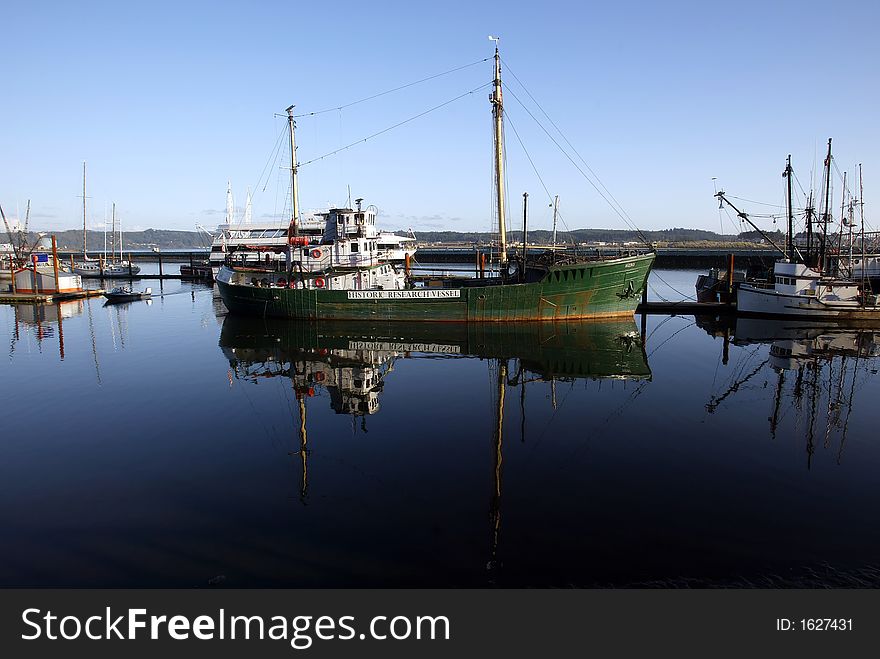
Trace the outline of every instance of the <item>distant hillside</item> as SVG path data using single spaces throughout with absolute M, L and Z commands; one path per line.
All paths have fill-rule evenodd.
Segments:
M 143 231 L 124 232 L 124 250 L 165 249 L 207 249 L 210 245 L 210 240 L 205 234 L 193 231 L 149 229 Z M 765 243 L 760 235 L 753 231 L 732 235 L 697 229 L 675 228 L 663 230 L 641 232 L 649 241 L 660 244 L 717 243 Z M 568 243 L 613 243 L 642 242 L 636 231 L 615 229 L 577 229 L 572 231 L 558 231 L 558 241 Z M 422 243 L 442 243 L 485 244 L 497 239 L 496 234 L 488 232 L 418 231 L 415 236 Z M 59 251 L 82 251 L 82 230 L 67 230 L 56 233 Z M 547 230 L 535 230 L 528 233 L 529 242 L 533 244 L 549 244 L 552 240 L 552 232 Z M 90 251 L 103 249 L 105 237 L 103 232 L 89 231 L 87 238 Z M 508 238 L 512 241 L 521 241 L 521 231 L 509 231 Z M 768 234 L 777 242 L 782 242 L 784 238 L 779 231 Z M 0 233 L 0 241 L 5 242 L 5 234 Z M 406 235 L 401 230 L 398 235 Z
M 677 243 L 704 242 L 737 242 L 750 240 L 750 238 L 733 235 L 719 234 L 711 231 L 695 229 L 674 228 L 660 231 L 643 231 L 642 233 L 650 242 Z M 599 242 L 612 243 L 641 242 L 642 238 L 636 231 L 613 229 L 579 229 L 571 231 L 557 231 L 558 242 L 577 243 L 588 242 L 592 243 Z M 488 243 L 496 238 L 495 234 L 486 232 L 420 231 L 415 233 L 420 242 L 435 243 Z M 552 242 L 552 232 L 545 230 L 528 231 L 528 241 L 533 244 L 548 244 Z M 508 238 L 513 241 L 521 241 L 522 231 L 508 231 Z
M 143 231 L 123 232 L 123 249 L 141 250 L 156 247 L 160 249 L 173 249 L 206 248 L 210 246 L 210 239 L 204 234 L 192 231 L 165 230 L 159 229 L 148 229 Z M 59 251 L 81 251 L 83 246 L 82 230 L 68 230 L 55 233 Z M 104 247 L 105 233 L 96 231 L 87 231 L 87 242 L 90 250 L 100 250 Z M 110 245 L 110 239 L 107 235 L 108 250 Z M 0 239 L 5 240 L 5 233 Z M 35 237 L 32 233 L 31 240 Z

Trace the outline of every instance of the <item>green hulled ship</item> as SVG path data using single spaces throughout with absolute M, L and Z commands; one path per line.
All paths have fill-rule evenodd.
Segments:
M 311 286 L 292 288 L 277 284 L 278 280 L 289 281 L 284 273 L 223 268 L 216 281 L 224 303 L 230 311 L 242 314 L 315 320 L 352 320 L 492 322 L 553 320 L 631 316 L 638 303 L 654 258 L 653 253 L 599 261 L 579 261 L 547 265 L 529 264 L 526 268 L 526 278 L 534 280 L 520 283 L 502 277 L 489 279 L 449 279 L 440 277 L 428 281 L 429 286 L 394 289 L 328 289 L 326 276 L 322 288 Z M 246 282 L 257 277 L 267 285 L 252 285 Z
M 293 105 L 288 109 L 291 161 L 291 217 L 289 243 L 284 261 L 270 261 L 264 269 L 226 263 L 215 278 L 223 301 L 230 312 L 265 317 L 282 317 L 313 320 L 495 322 L 547 321 L 632 316 L 640 300 L 654 259 L 654 252 L 621 255 L 615 258 L 592 258 L 553 251 L 530 257 L 524 247 L 521 253 L 508 255 L 504 195 L 503 119 L 500 56 L 496 47 L 494 88 L 491 98 L 495 127 L 494 151 L 496 200 L 499 223 L 499 275 L 473 278 L 452 277 L 412 278 L 409 271 L 380 261 L 375 207 L 362 208 L 360 198 L 356 208 L 332 209 L 323 214 L 326 230 L 321 238 L 298 235 L 299 210 Z

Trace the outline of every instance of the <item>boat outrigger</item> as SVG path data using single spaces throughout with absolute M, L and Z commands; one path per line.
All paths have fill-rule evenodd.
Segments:
M 524 247 L 520 254 L 507 253 L 504 195 L 503 116 L 500 56 L 496 46 L 494 88 L 490 99 L 493 108 L 495 181 L 499 237 L 500 275 L 474 278 L 433 277 L 414 281 L 407 264 L 403 269 L 380 259 L 375 207 L 364 208 L 359 198 L 355 209 L 339 207 L 321 215 L 326 223 L 320 241 L 299 234 L 300 223 L 293 106 L 287 108 L 291 159 L 291 218 L 285 261 L 268 263 L 264 268 L 229 260 L 215 277 L 224 303 L 232 313 L 316 320 L 444 321 L 469 322 L 541 321 L 632 316 L 639 301 L 656 254 L 652 251 L 607 258 L 558 253 L 529 257 Z

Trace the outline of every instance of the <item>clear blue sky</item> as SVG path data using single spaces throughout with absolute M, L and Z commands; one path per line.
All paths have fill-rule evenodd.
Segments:
M 239 208 L 247 185 L 256 186 L 285 122 L 274 115 L 293 102 L 304 112 L 332 107 L 493 55 L 488 34 L 500 34 L 506 85 L 523 101 L 529 100 L 509 72 L 517 75 L 640 228 L 721 228 L 711 177 L 730 194 L 767 203 L 783 203 L 782 170 L 788 153 L 805 189 L 830 136 L 841 172 L 863 162 L 868 220 L 880 191 L 880 164 L 878 3 L 868 0 L 837 6 L 824 2 L 547 2 L 239 2 L 17 2 L 4 5 L 0 119 L 0 203 L 11 217 L 31 198 L 33 228 L 75 229 L 80 223 L 81 162 L 89 162 L 89 221 L 98 229 L 108 203 L 115 201 L 127 228 L 193 228 L 197 221 L 212 228 L 224 216 L 226 180 L 231 180 Z M 346 202 L 347 189 L 379 207 L 384 228 L 489 230 L 491 219 L 491 119 L 487 88 L 342 154 L 300 169 L 301 203 L 307 209 Z M 492 80 L 490 62 L 343 110 L 298 120 L 298 155 L 302 162 L 382 129 Z M 625 226 L 508 93 L 505 108 L 551 193 L 561 195 L 561 211 L 567 228 Z M 511 224 L 518 227 L 522 191 L 530 192 L 532 227 L 550 227 L 550 211 L 545 193 L 508 124 L 507 141 Z M 255 193 L 254 217 L 282 216 L 287 175 L 276 163 Z M 743 203 L 757 214 L 773 208 Z M 739 230 L 725 218 L 725 231 Z

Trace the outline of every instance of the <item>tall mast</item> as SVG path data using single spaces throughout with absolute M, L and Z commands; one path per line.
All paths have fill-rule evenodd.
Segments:
M 111 260 L 115 259 L 116 227 L 115 202 L 113 202 L 112 207 L 112 219 L 111 242 Z M 122 258 L 121 254 L 122 250 L 122 246 L 121 233 L 120 234 L 120 239 L 119 243 L 120 249 L 120 262 Z
M 500 261 L 503 265 L 507 260 L 506 224 L 504 195 L 503 128 L 503 113 L 500 58 L 497 38 L 489 37 L 496 41 L 495 57 L 495 73 L 493 94 L 490 98 L 493 107 L 494 127 L 494 139 L 495 181 L 497 197 L 497 211 L 499 226 L 500 252 Z
M 226 224 L 231 226 L 234 220 L 234 200 L 231 188 L 231 182 L 229 179 L 227 183 L 226 208 Z
M 297 167 L 295 140 L 295 123 L 293 113 L 294 105 L 290 105 L 286 110 L 288 118 L 290 150 L 291 190 L 291 202 L 292 216 L 291 221 L 292 233 L 293 237 L 298 235 L 299 213 Z
M 123 231 L 121 219 L 120 218 L 119 225 L 119 257 L 121 262 L 123 258 Z M 115 202 L 114 204 L 114 215 L 115 213 Z
M 83 255 L 84 261 L 87 257 L 87 240 L 86 217 L 86 160 L 83 163 L 83 191 L 82 195 L 83 217 Z
M 243 224 L 247 225 L 251 223 L 252 215 L 252 199 L 249 185 L 247 189 L 246 204 L 243 219 Z
M 859 162 L 859 186 L 860 190 L 859 195 L 860 217 L 861 225 L 860 229 L 861 237 L 861 263 L 862 285 L 862 291 L 866 290 L 867 278 L 866 250 L 865 241 L 864 201 L 862 173 L 862 166 Z
M 839 271 L 840 267 L 842 248 L 842 244 L 843 228 L 846 223 L 845 214 L 845 202 L 847 190 L 847 172 L 844 172 L 843 183 L 841 195 L 841 210 L 840 221 L 838 231 L 837 256 L 835 264 L 835 270 Z M 849 265 L 851 269 L 852 265 L 850 261 Z
M 787 227 L 788 237 L 787 244 L 788 258 L 790 262 L 794 262 L 793 233 L 792 189 L 792 178 L 791 155 L 789 154 L 787 158 L 786 168 L 783 175 L 787 180 Z
M 553 226 L 552 243 L 555 248 L 557 241 L 557 223 L 558 205 L 559 197 L 557 194 L 554 199 L 553 222 Z
M 805 218 L 807 230 L 807 255 L 806 259 L 810 267 L 814 267 L 813 256 L 813 237 L 812 233 L 813 215 L 813 192 L 811 189 L 808 199 L 807 206 L 805 210 Z
M 828 149 L 825 164 L 825 189 L 824 210 L 822 220 L 822 234 L 820 258 L 819 266 L 820 272 L 825 272 L 825 268 L 827 233 L 829 217 L 830 191 L 831 165 L 831 138 L 828 139 Z

